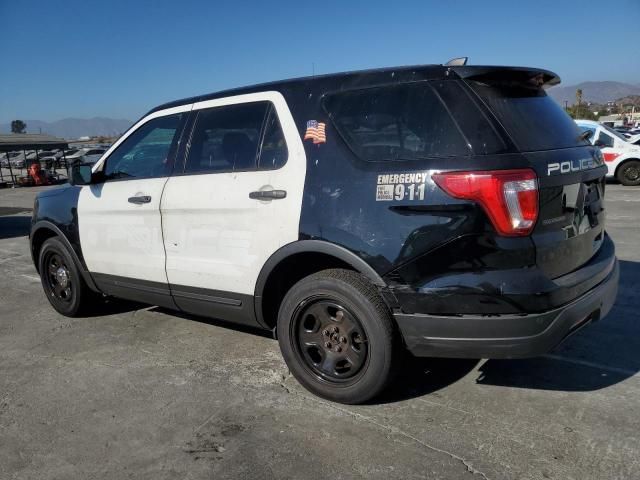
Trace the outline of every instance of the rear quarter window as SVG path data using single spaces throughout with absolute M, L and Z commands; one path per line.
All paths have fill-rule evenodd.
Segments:
M 437 94 L 425 81 L 412 84 L 404 84 L 343 92 L 327 95 L 324 100 L 324 106 L 337 130 L 348 145 L 359 158 L 369 161 L 387 161 L 468 155 L 472 153 L 471 146 Z

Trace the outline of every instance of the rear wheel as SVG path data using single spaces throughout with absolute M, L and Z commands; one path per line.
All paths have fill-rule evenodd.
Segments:
M 640 161 L 636 160 L 625 161 L 618 169 L 617 174 L 617 180 L 621 183 L 626 186 L 635 186 L 640 185 Z
M 75 317 L 88 312 L 89 308 L 97 298 L 97 294 L 91 291 L 82 277 L 69 252 L 65 246 L 59 239 L 54 237 L 45 241 L 40 251 L 39 262 L 39 269 L 42 285 L 48 300 L 56 311 L 66 316 Z
M 379 394 L 391 380 L 399 349 L 397 333 L 390 312 L 377 290 L 365 277 L 352 271 L 335 269 L 323 271 L 304 278 L 293 286 L 286 295 L 280 308 L 277 330 L 280 347 L 285 360 L 295 378 L 306 388 L 316 395 L 338 402 L 352 404 L 365 402 Z

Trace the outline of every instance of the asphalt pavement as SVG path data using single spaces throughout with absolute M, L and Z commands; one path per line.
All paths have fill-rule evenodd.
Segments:
M 223 479 L 227 478 L 374 479 L 640 479 L 640 289 L 640 188 L 607 185 L 607 224 L 621 261 L 621 282 L 617 303 L 608 317 L 577 333 L 552 354 L 528 360 L 461 360 L 425 359 L 407 362 L 396 386 L 370 406 L 341 406 L 313 397 L 295 382 L 281 359 L 277 342 L 256 332 L 158 308 L 129 304 L 109 304 L 101 316 L 71 319 L 58 315 L 47 303 L 28 251 L 29 211 L 38 188 L 0 189 L 0 479 Z

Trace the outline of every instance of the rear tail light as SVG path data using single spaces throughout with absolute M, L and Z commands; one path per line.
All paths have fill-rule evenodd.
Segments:
M 607 162 L 613 162 L 619 155 L 620 157 L 620 153 L 608 152 L 607 153 L 603 153 L 604 161 Z
M 538 216 L 538 187 L 536 173 L 528 168 L 519 170 L 508 170 L 465 172 L 455 172 L 434 174 L 432 178 L 438 186 L 454 198 L 469 200 L 476 202 L 481 205 L 499 234 L 505 236 L 526 236 L 533 230 Z

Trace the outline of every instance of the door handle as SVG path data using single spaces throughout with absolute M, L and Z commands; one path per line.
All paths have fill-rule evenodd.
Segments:
M 127 202 L 140 205 L 141 204 L 150 203 L 151 201 L 151 196 L 145 196 L 137 196 L 129 197 Z
M 261 200 L 282 199 L 286 198 L 287 192 L 284 190 L 265 190 L 261 191 L 254 191 L 249 193 L 249 198 L 254 199 Z

